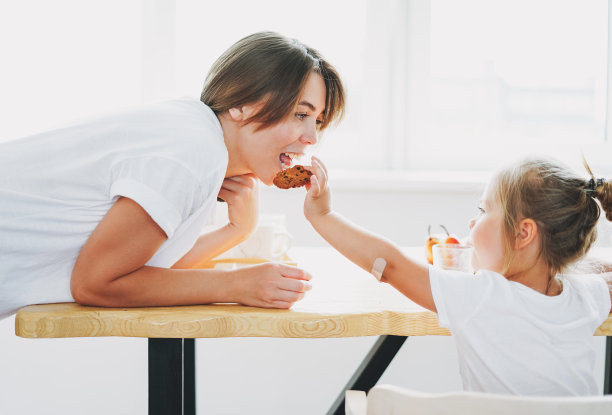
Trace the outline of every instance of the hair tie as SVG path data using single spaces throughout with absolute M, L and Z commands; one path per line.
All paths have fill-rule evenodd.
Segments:
M 588 183 L 588 184 L 586 188 L 588 194 L 592 196 L 592 195 L 596 190 L 604 185 L 605 180 L 602 178 L 596 180 L 593 178 L 591 178 Z

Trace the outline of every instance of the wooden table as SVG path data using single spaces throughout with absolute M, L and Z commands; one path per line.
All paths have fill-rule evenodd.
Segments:
M 23 308 L 17 314 L 15 321 L 17 336 L 30 338 L 101 337 L 105 336 L 144 337 L 149 339 L 149 414 L 195 414 L 195 338 L 238 337 L 322 338 L 368 336 L 380 337 L 328 412 L 335 414 L 344 414 L 344 389 L 367 390 L 374 386 L 408 336 L 437 335 L 450 335 L 449 331 L 439 327 L 435 313 L 428 311 L 413 303 L 387 284 L 380 284 L 369 274 L 354 265 L 330 248 L 294 248 L 290 255 L 299 265 L 313 274 L 312 290 L 289 310 L 264 309 L 228 304 L 174 307 L 118 309 L 80 306 L 72 303 L 33 305 Z M 605 393 L 611 393 L 612 342 L 608 336 L 606 348 Z M 597 330 L 596 335 L 612 336 L 612 316 Z M 422 248 L 407 248 L 407 254 L 422 261 Z

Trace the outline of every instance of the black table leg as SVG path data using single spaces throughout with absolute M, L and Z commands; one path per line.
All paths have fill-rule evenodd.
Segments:
M 345 415 L 345 390 L 358 390 L 367 392 L 376 384 L 407 338 L 406 336 L 398 336 L 386 335 L 379 338 L 361 364 L 331 407 L 327 414 L 330 415 Z
M 195 404 L 195 339 L 149 338 L 148 343 L 149 411 L 149 415 L 195 415 L 196 411 Z
M 604 387 L 604 394 L 608 395 L 612 394 L 612 336 L 607 336 L 606 339 L 605 362 Z

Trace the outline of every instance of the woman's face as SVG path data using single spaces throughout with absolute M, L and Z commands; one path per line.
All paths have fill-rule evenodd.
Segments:
M 247 124 L 244 128 L 248 129 L 247 133 L 243 135 L 242 156 L 249 170 L 255 174 L 262 182 L 268 185 L 272 184 L 274 176 L 285 167 L 291 166 L 291 159 L 303 156 L 307 148 L 317 143 L 317 126 L 321 122 L 325 104 L 326 92 L 325 83 L 319 74 L 312 72 L 309 76 L 303 91 L 298 100 L 298 105 L 289 116 L 271 127 L 256 131 L 256 125 Z
M 475 270 L 485 269 L 497 272 L 502 272 L 504 264 L 504 248 L 502 227 L 503 225 L 503 210 L 494 192 L 493 185 L 489 183 L 480 201 L 478 208 L 478 215 L 469 222 L 470 233 L 469 234 L 467 244 L 473 246 L 473 250 L 472 265 Z

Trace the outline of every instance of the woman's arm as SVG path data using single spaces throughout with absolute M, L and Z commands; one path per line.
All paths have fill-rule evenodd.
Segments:
M 191 250 L 182 258 L 174 264 L 173 268 L 182 269 L 196 268 L 242 242 L 251 234 L 257 224 L 258 212 L 258 190 L 257 179 L 251 174 L 226 178 L 218 195 L 227 203 L 229 223 L 221 228 L 201 236 L 196 242 Z
M 374 261 L 378 258 L 383 258 L 386 262 L 386 267 L 383 273 L 381 281 L 388 282 L 409 298 L 418 304 L 432 311 L 436 311 L 430 285 L 428 267 L 423 264 L 417 263 L 406 257 L 396 245 L 386 239 L 369 232 L 351 223 L 340 215 L 331 210 L 330 191 L 327 181 L 327 173 L 325 167 L 318 159 L 313 157 L 313 174 L 306 198 L 304 209 L 305 215 L 318 233 L 338 251 L 366 271 L 371 272 Z
M 71 289 L 74 300 L 82 304 L 115 307 L 157 306 L 199 304 L 215 302 L 236 302 L 247 305 L 280 308 L 287 308 L 302 297 L 309 287 L 310 274 L 300 269 L 280 264 L 265 264 L 232 271 L 218 270 L 172 269 L 144 266 L 166 239 L 166 235 L 139 204 L 127 198 L 120 198 L 104 217 L 83 247 L 74 266 L 71 279 Z

